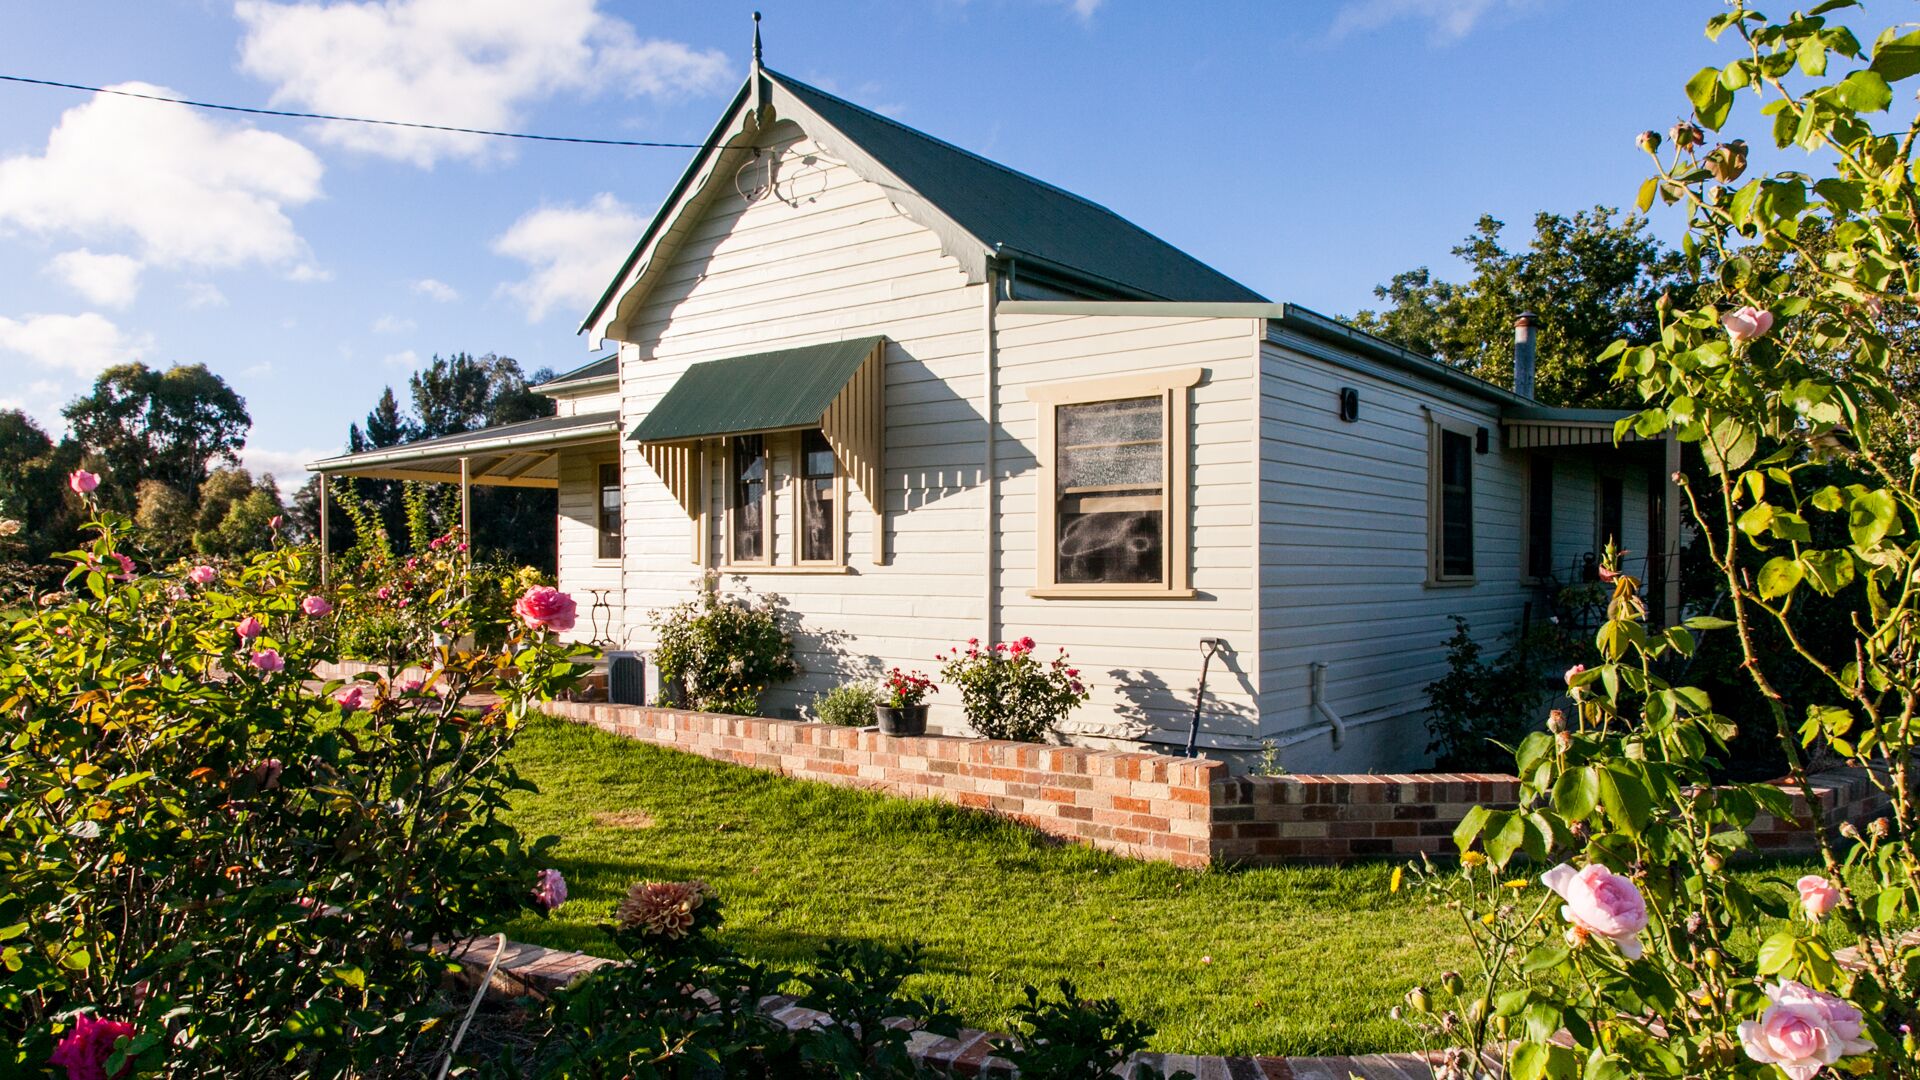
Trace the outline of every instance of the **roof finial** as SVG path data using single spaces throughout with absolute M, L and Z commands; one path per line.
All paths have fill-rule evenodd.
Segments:
M 762 45 L 760 29 L 761 13 L 756 10 L 753 14 L 754 32 L 752 53 L 753 65 L 756 71 L 762 66 Z

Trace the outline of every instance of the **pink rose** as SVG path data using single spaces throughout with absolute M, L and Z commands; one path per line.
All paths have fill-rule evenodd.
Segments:
M 271 530 L 279 530 L 283 523 L 283 517 L 279 515 L 271 516 L 268 524 Z
M 119 552 L 110 552 L 109 557 L 115 561 L 119 567 L 119 572 L 111 575 L 117 580 L 124 582 L 130 582 L 135 575 L 135 566 L 133 560 L 128 556 Z
M 1722 316 L 1721 321 L 1731 340 L 1737 344 L 1756 339 L 1767 334 L 1775 321 L 1771 311 L 1744 306 Z
M 284 769 L 283 763 L 278 758 L 269 758 L 249 768 L 249 775 L 261 789 L 273 789 L 279 787 L 279 779 Z
M 333 607 L 325 598 L 318 595 L 311 595 L 301 600 L 300 609 L 307 616 L 318 617 L 332 613 Z
M 250 658 L 251 665 L 258 670 L 265 673 L 275 673 L 283 670 L 285 665 L 282 657 L 276 650 L 270 648 L 254 652 Z
M 1575 927 L 1590 934 L 1611 939 L 1628 960 L 1640 958 L 1643 950 L 1638 935 L 1647 926 L 1648 918 L 1643 897 L 1632 881 L 1595 862 L 1577 871 L 1563 862 L 1542 876 L 1541 882 L 1563 899 L 1562 916 Z
M 82 469 L 76 469 L 70 475 L 68 483 L 71 490 L 78 494 L 87 494 L 93 492 L 98 486 L 101 478 L 97 475 Z
M 333 698 L 334 702 L 339 706 L 343 713 L 351 713 L 363 707 L 365 703 L 365 697 L 363 688 L 357 684 L 338 691 Z
M 78 1016 L 70 1033 L 55 1046 L 49 1064 L 66 1067 L 68 1080 L 109 1080 L 105 1067 L 118 1040 L 133 1038 L 134 1028 L 128 1023 L 85 1016 Z M 122 1067 L 114 1076 L 123 1076 L 130 1071 L 130 1064 Z
M 419 692 L 424 685 L 424 681 L 417 677 L 402 677 L 395 685 L 402 694 L 411 694 Z
M 577 614 L 576 602 L 567 594 L 549 586 L 535 586 L 527 590 L 515 605 L 515 612 L 529 628 L 566 632 L 575 626 Z
M 217 579 L 217 571 L 211 566 L 202 564 L 196 566 L 189 570 L 186 576 L 189 581 L 197 585 L 206 585 L 211 584 Z
M 1797 885 L 1802 909 L 1810 920 L 1818 920 L 1838 905 L 1842 897 L 1838 887 L 1824 876 L 1810 874 L 1799 878 Z
M 265 627 L 261 620 L 253 616 L 248 616 L 237 623 L 235 627 L 236 634 L 243 640 L 251 640 L 263 635 Z
M 1809 1080 L 1824 1068 L 1845 1056 L 1869 1052 L 1873 1045 L 1861 1035 L 1861 1014 L 1850 1003 L 1792 981 L 1784 980 L 1764 990 L 1770 1003 L 1757 1021 L 1743 1021 L 1739 1026 L 1739 1035 L 1746 1054 L 1755 1061 L 1775 1065 L 1792 1080 Z
M 389 586 L 382 586 L 375 591 L 376 597 L 381 600 L 386 600 L 391 598 L 393 594 L 393 589 Z
M 538 874 L 533 892 L 534 902 L 542 911 L 551 912 L 565 902 L 568 894 L 565 880 L 560 871 L 549 867 Z
M 1564 675 L 1564 681 L 1569 688 L 1572 688 L 1581 675 L 1582 675 L 1588 670 L 1583 664 L 1577 664 L 1567 669 Z

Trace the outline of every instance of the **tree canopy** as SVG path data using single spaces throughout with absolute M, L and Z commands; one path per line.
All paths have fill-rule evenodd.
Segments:
M 103 501 L 123 510 L 132 510 L 140 483 L 157 479 L 194 502 L 215 463 L 236 464 L 251 424 L 244 400 L 220 377 L 201 364 L 175 366 L 160 372 L 138 362 L 109 368 L 98 377 L 91 391 L 63 409 L 75 440 L 112 483 L 103 487 Z
M 1569 217 L 1544 211 L 1534 217 L 1534 237 L 1522 251 L 1505 246 L 1505 223 L 1486 215 L 1451 253 L 1465 261 L 1472 275 L 1460 284 L 1441 280 L 1427 266 L 1404 271 L 1373 291 L 1385 306 L 1358 312 L 1349 320 L 1353 325 L 1499 385 L 1512 385 L 1512 329 L 1515 316 L 1525 311 L 1538 315 L 1536 396 L 1544 405 L 1584 407 L 1625 407 L 1638 404 L 1633 389 L 1613 383 L 1611 367 L 1594 361 L 1617 338 L 1644 344 L 1658 333 L 1657 304 L 1662 294 L 1691 295 L 1681 257 L 1648 233 L 1644 218 L 1598 205 Z

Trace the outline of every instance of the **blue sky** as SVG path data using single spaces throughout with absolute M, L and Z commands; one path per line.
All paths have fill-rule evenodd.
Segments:
M 1519 242 L 1534 211 L 1628 204 L 1645 170 L 1632 135 L 1676 119 L 1689 73 L 1728 54 L 1699 35 L 1717 3 L 1643 0 L 1598 6 L 1562 0 L 1305 0 L 1179 4 L 1141 0 L 934 0 L 799 4 L 762 0 L 768 65 L 1105 204 L 1265 294 L 1339 315 L 1370 304 L 1372 286 L 1413 265 L 1455 270 L 1448 250 L 1484 211 L 1510 222 Z M 255 419 L 248 462 L 293 477 L 300 462 L 336 449 L 379 393 L 433 353 L 496 352 L 563 370 L 591 358 L 574 326 L 686 162 L 691 151 L 454 141 L 363 128 L 235 116 L 0 83 L 0 407 L 19 406 L 57 429 L 59 407 L 113 361 L 204 362 L 236 385 Z M 650 3 L 579 0 L 390 0 L 380 3 L 166 0 L 79 5 L 0 0 L 0 73 L 96 85 L 142 82 L 200 100 L 598 137 L 693 141 L 704 135 L 746 71 L 752 2 Z

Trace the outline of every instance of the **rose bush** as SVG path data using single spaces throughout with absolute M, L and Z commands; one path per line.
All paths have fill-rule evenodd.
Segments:
M 793 641 L 784 627 L 780 599 L 721 598 L 715 592 L 715 578 L 708 577 L 698 599 L 686 601 L 667 610 L 648 613 L 658 636 L 653 656 L 662 689 L 684 708 L 746 716 L 758 715 L 763 693 L 773 684 L 792 678 L 798 670 L 792 658 Z
M 1037 659 L 1033 638 L 1025 637 L 983 648 L 977 639 L 970 640 L 964 649 L 957 647 L 942 656 L 941 678 L 960 687 L 962 707 L 969 723 L 982 737 L 1037 742 L 1088 699 L 1088 688 L 1062 648 L 1049 662 Z
M 1450 1054 L 1444 1067 L 1455 1075 L 1478 1075 L 1483 1053 L 1502 1058 L 1512 1078 L 1919 1076 L 1920 948 L 1902 934 L 1920 913 L 1914 767 L 1920 694 L 1920 380 L 1913 361 L 1920 272 L 1920 196 L 1912 154 L 1920 118 L 1877 121 L 1920 73 L 1920 30 L 1887 28 L 1867 48 L 1835 14 L 1856 5 L 1833 0 L 1776 23 L 1738 1 L 1708 23 L 1709 37 L 1737 42 L 1731 62 L 1701 70 L 1686 85 L 1695 119 L 1638 140 L 1655 167 L 1639 198 L 1686 208 L 1685 254 L 1704 284 L 1690 309 L 1664 302 L 1658 341 L 1615 345 L 1603 356 L 1646 402 L 1617 432 L 1675 439 L 1700 452 L 1705 473 L 1677 475 L 1725 600 L 1715 615 L 1650 626 L 1639 582 L 1612 566 L 1606 617 L 1594 640 L 1601 661 L 1567 673 L 1574 710 L 1518 744 L 1519 808 L 1472 811 L 1455 834 L 1463 853 L 1460 871 L 1416 873 L 1439 901 L 1460 912 L 1481 968 L 1410 996 L 1408 1017 Z M 1812 761 L 1854 765 L 1891 809 L 1863 830 L 1814 822 L 1822 869 L 1797 881 L 1732 877 L 1727 863 L 1753 846 L 1747 831 L 1758 812 L 1791 819 L 1790 792 L 1816 807 Z M 1669 681 L 1698 650 L 1701 634 L 1726 636 L 1760 705 L 1751 715 L 1724 716 L 1702 689 Z M 1739 93 L 1752 91 L 1776 147 L 1811 151 L 1805 170 L 1749 177 L 1746 141 L 1706 142 L 1726 126 Z M 1715 783 L 1730 742 L 1743 728 L 1769 733 L 1788 768 L 1783 785 Z M 1563 861 L 1583 868 L 1553 870 L 1540 890 L 1518 866 Z M 1851 964 L 1835 956 L 1834 938 L 1854 945 Z
M 10 737 L 0 748 L 0 1075 L 103 1076 L 413 1075 L 429 1067 L 451 1033 L 439 989 L 448 966 L 415 944 L 460 938 L 536 905 L 533 887 L 549 840 L 528 842 L 499 818 L 511 793 L 526 787 L 504 756 L 533 703 L 573 682 L 579 669 L 545 632 L 514 630 L 515 653 L 419 652 L 441 694 L 410 693 L 375 675 L 321 687 L 307 683 L 315 662 L 335 658 L 334 616 L 312 605 L 314 562 L 307 551 L 283 546 L 210 573 L 199 567 L 125 574 L 120 560 L 138 541 L 125 518 L 99 514 L 87 548 L 65 554 L 65 586 L 0 619 L 0 706 Z M 441 582 L 422 594 L 431 619 L 464 619 L 466 596 Z M 458 705 L 465 691 L 484 678 L 501 696 L 501 705 L 477 714 Z

